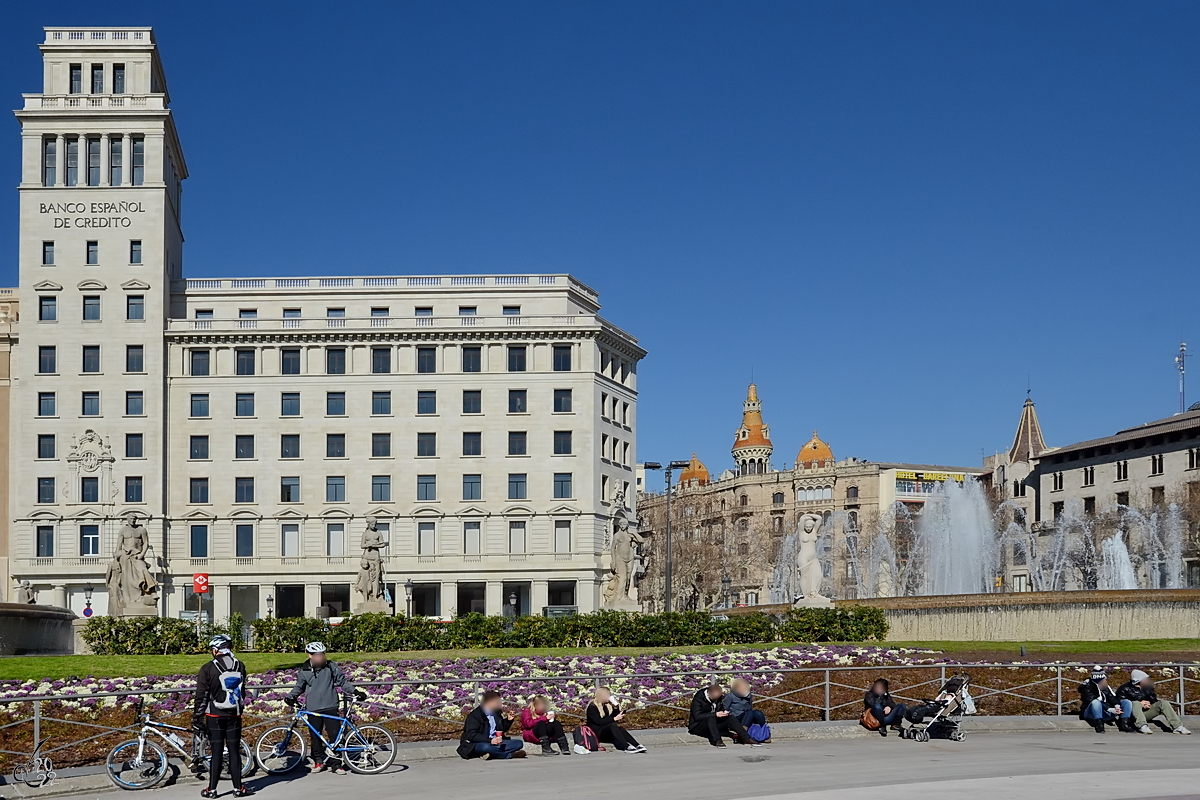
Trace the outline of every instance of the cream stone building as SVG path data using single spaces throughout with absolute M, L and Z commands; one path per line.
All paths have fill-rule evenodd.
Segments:
M 598 294 L 567 274 L 184 278 L 180 187 L 188 172 L 169 106 L 166 81 L 151 29 L 136 28 L 46 28 L 43 92 L 23 96 L 19 297 L 27 313 L 14 342 L 7 550 L 10 578 L 29 579 L 45 601 L 81 611 L 90 586 L 96 612 L 106 612 L 105 571 L 118 531 L 130 516 L 147 517 L 163 615 L 290 616 L 353 611 L 362 531 L 372 515 L 387 539 L 385 578 L 396 609 L 404 612 L 405 582 L 412 581 L 413 613 L 446 618 L 471 611 L 541 613 L 546 606 L 598 607 L 607 522 L 620 503 L 633 505 L 638 361 L 646 354 L 633 337 L 600 317 Z M 213 592 L 198 598 L 190 593 L 193 573 L 209 574 Z

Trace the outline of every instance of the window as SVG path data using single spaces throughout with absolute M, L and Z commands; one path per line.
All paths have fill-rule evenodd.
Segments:
M 556 389 L 554 392 L 554 405 L 553 410 L 557 413 L 567 413 L 572 411 L 572 389 Z
M 82 349 L 82 373 L 100 373 L 100 345 L 84 345 Z
M 1063 475 L 1060 471 L 1052 474 L 1052 491 L 1061 491 L 1063 488 Z
M 463 476 L 463 483 L 462 500 L 480 500 L 482 495 L 481 479 L 481 475 L 477 474 L 467 474 Z
M 50 137 L 43 139 L 42 146 L 43 186 L 54 186 L 56 182 L 57 150 L 57 143 L 56 138 Z
M 527 491 L 526 474 L 509 474 L 508 479 L 508 499 L 513 500 L 522 499 L 526 499 Z
M 390 316 L 390 309 L 387 307 L 372 307 L 370 313 L 371 317 L 375 318 L 386 317 Z
M 1151 505 L 1157 507 L 1165 506 L 1165 488 L 1161 486 L 1151 487 Z
M 436 391 L 418 391 L 417 400 L 417 414 L 422 415 L 429 415 L 436 414 Z
M 56 350 L 55 346 L 39 346 L 39 353 L 38 372 L 42 374 L 51 374 L 56 373 Z
M 345 476 L 327 476 L 326 481 L 326 502 L 345 502 L 346 498 L 345 487 Z
M 296 392 L 283 392 L 281 395 L 281 416 L 300 416 L 300 393 Z
M 1085 497 L 1083 500 L 1083 509 L 1085 514 L 1094 516 L 1096 512 L 1096 497 Z
M 522 554 L 526 552 L 526 525 L 524 521 L 510 521 L 509 526 L 509 553 L 514 554 Z
M 207 349 L 193 349 L 189 351 L 190 361 L 190 374 L 193 376 L 208 376 L 210 373 L 210 351 Z
M 104 93 L 104 74 L 103 65 L 99 64 L 93 64 L 91 68 L 91 94 L 100 94 Z
M 99 477 L 82 477 L 80 485 L 80 501 L 84 503 L 99 503 Z
M 237 417 L 251 417 L 255 415 L 255 395 L 252 393 L 237 393 L 235 397 L 235 412 Z
M 69 68 L 70 74 L 70 94 L 76 94 L 82 93 L 82 71 L 81 64 L 71 64 Z
M 251 349 L 239 349 L 235 351 L 236 353 L 236 375 L 255 375 L 255 351 Z
M 391 502 L 391 478 L 387 475 L 372 475 L 371 496 L 373 502 Z
M 257 309 L 253 308 L 241 308 L 238 313 L 238 318 L 242 320 L 257 320 Z M 241 327 L 248 328 L 252 328 L 256 327 L 256 323 L 246 323 L 241 325 Z
M 327 307 L 327 318 L 332 319 L 341 319 L 345 318 L 345 307 Z
M 140 240 L 131 240 L 130 245 L 130 265 L 140 265 L 142 262 L 142 244 Z
M 1115 500 L 1118 506 L 1129 507 L 1129 492 L 1120 492 L 1116 493 Z
M 344 392 L 327 392 L 327 404 L 326 414 L 329 416 L 344 416 L 346 413 L 346 400 Z
M 98 186 L 100 182 L 101 162 L 100 140 L 99 137 L 87 137 L 85 141 L 87 162 L 87 185 L 93 187 Z
M 567 345 L 564 346 L 556 345 L 553 348 L 553 371 L 571 371 L 571 346 Z
M 295 503 L 300 502 L 300 477 L 281 477 L 281 487 L 280 502 L 287 503 Z M 285 551 L 284 555 L 288 555 Z
M 567 455 L 572 453 L 572 431 L 554 431 L 554 455 Z
M 434 309 L 431 307 L 414 307 L 414 317 L 432 317 L 434 313 Z
M 100 416 L 100 397 L 99 392 L 82 392 L 82 405 L 81 414 L 84 416 Z
M 301 457 L 300 452 L 300 434 L 283 434 L 280 438 L 281 443 L 280 450 L 280 458 L 285 459 L 297 459 Z
M 522 372 L 526 371 L 526 346 L 508 346 L 507 351 L 507 363 L 509 372 Z
M 467 373 L 476 373 L 481 372 L 481 347 L 474 346 L 462 347 L 462 372 Z
M 568 499 L 573 496 L 572 487 L 572 473 L 554 473 L 554 499 Z
M 143 185 L 144 177 L 144 137 L 134 137 L 132 141 L 132 185 L 137 186 Z
M 112 94 L 121 94 L 125 93 L 125 64 L 113 64 L 113 85 Z
M 784 493 L 780 492 L 775 492 L 772 497 L 772 501 L 773 505 L 783 505 L 785 501 Z
M 192 435 L 190 439 L 189 458 L 195 460 L 205 460 L 209 459 L 209 437 L 206 435 Z
M 123 153 L 123 145 L 124 141 L 122 136 L 110 136 L 109 168 L 110 174 L 110 185 L 115 186 L 120 186 L 122 177 Z
M 417 433 L 417 450 L 416 455 L 420 457 L 429 457 L 436 456 L 436 433 Z
M 143 295 L 127 295 L 127 320 L 145 320 L 145 304 Z
M 1200 451 L 1196 448 L 1189 448 L 1188 453 L 1188 469 L 1193 470 L 1200 466 Z
M 126 352 L 126 364 L 125 371 L 129 373 L 141 373 L 145 371 L 144 364 L 144 347 L 141 345 L 127 345 Z
M 144 394 L 140 391 L 126 391 L 126 401 L 125 414 L 128 416 L 140 416 L 144 415 Z
M 80 548 L 79 552 L 81 557 L 99 557 L 99 526 L 94 524 L 80 525 Z
M 283 524 L 281 527 L 281 556 L 289 558 L 299 557 L 300 553 L 300 547 L 299 524 Z
M 510 431 L 508 434 L 508 455 L 527 455 L 527 436 L 525 431 Z
M 86 265 L 98 265 L 98 241 L 86 241 Z
M 194 418 L 204 418 L 209 417 L 209 394 L 192 394 L 190 398 L 191 402 L 190 416 Z
M 301 364 L 301 353 L 299 348 L 283 348 L 280 352 L 280 372 L 284 375 L 299 375 Z
M 125 439 L 125 456 L 128 458 L 140 458 L 144 457 L 144 441 L 143 434 L 139 433 L 127 433 Z
M 372 374 L 384 374 L 391 373 L 391 348 L 372 348 Z
M 42 265 L 54 265 L 54 242 L 50 241 L 47 241 L 42 243 Z
M 52 477 L 43 477 L 37 479 L 37 502 L 42 504 L 55 503 L 55 479 Z
M 570 553 L 572 548 L 571 545 L 571 522 L 568 520 L 556 520 L 554 526 L 554 537 L 553 544 L 555 553 Z
M 57 317 L 57 310 L 56 297 L 52 296 L 39 296 L 39 321 L 56 321 Z
M 463 432 L 463 438 L 462 455 L 467 456 L 476 456 L 481 455 L 481 442 L 482 436 L 481 432 Z
M 505 316 L 519 316 L 521 313 L 521 306 L 503 306 L 502 314 Z
M 254 554 L 254 526 L 251 524 L 239 524 L 235 526 L 235 557 L 240 558 L 251 558 Z
M 1151 475 L 1161 475 L 1164 471 L 1164 455 L 1160 454 L 1150 456 L 1151 464 Z
M 509 391 L 508 413 L 528 413 L 527 396 L 527 390 L 521 389 L 514 389 Z
M 1082 486 L 1086 487 L 1094 485 L 1095 479 L 1095 466 L 1084 467 L 1082 471 Z
M 52 417 L 56 415 L 56 395 L 52 392 L 38 392 L 38 416 L 47 417 Z
M 432 475 L 417 475 L 417 500 L 422 501 L 431 501 L 436 500 L 436 476 Z
M 481 552 L 481 523 L 476 521 L 464 522 L 463 531 L 463 552 L 467 555 L 479 555 Z
M 67 153 L 66 186 L 76 186 L 78 182 L 79 154 L 80 137 L 71 137 L 66 140 Z
M 391 391 L 376 391 L 372 393 L 372 415 L 391 415 Z
M 418 522 L 418 555 L 432 555 L 436 553 L 435 526 L 434 522 Z
M 383 458 L 391 456 L 391 433 L 372 433 L 372 457 Z
M 342 523 L 331 523 L 326 525 L 326 550 L 327 556 L 336 557 L 344 555 L 345 549 L 345 525 Z
M 1064 501 L 1060 501 L 1052 503 L 1052 513 L 1054 521 L 1058 521 L 1064 512 Z
M 463 390 L 463 399 L 462 414 L 477 414 L 482 413 L 481 404 L 481 391 L 477 390 Z
M 54 555 L 54 530 L 53 526 L 36 526 L 36 556 L 39 558 L 52 558 Z
M 254 503 L 254 477 L 237 477 L 235 480 L 235 503 Z
M 207 525 L 190 525 L 190 558 L 208 558 L 208 529 Z
M 417 372 L 423 374 L 436 373 L 436 349 L 432 347 L 417 347 Z
M 1115 465 L 1116 475 L 1115 480 L 1119 481 L 1128 480 L 1128 461 L 1117 461 Z
M 346 350 L 343 348 L 328 348 L 326 351 L 326 374 L 346 374 Z
M 55 449 L 56 437 L 52 434 L 42 434 L 37 436 L 37 457 L 40 459 L 51 459 L 55 458 Z
M 329 433 L 327 436 L 326 458 L 344 458 L 346 454 L 345 441 L 345 434 L 335 433 Z
M 253 459 L 255 456 L 255 439 L 254 435 L 237 435 L 235 438 L 235 459 Z

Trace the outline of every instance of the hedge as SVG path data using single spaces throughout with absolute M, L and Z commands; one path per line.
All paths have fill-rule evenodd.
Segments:
M 354 615 L 335 625 L 316 618 L 268 618 L 253 621 L 254 649 L 261 652 L 300 652 L 308 641 L 321 640 L 334 652 L 384 652 L 488 648 L 655 647 L 767 643 L 779 641 L 802 642 L 884 640 L 889 629 L 882 610 L 868 606 L 845 609 L 794 609 L 783 615 L 747 614 L 721 618 L 701 612 L 642 614 L 608 611 L 554 618 L 526 616 L 512 620 L 473 613 L 449 622 L 376 614 Z M 216 632 L 230 633 L 237 643 L 241 638 L 242 620 L 236 617 L 227 624 L 203 626 L 197 641 L 195 625 L 176 619 L 92 617 L 84 628 L 83 637 L 96 654 L 164 654 L 205 652 L 208 639 Z

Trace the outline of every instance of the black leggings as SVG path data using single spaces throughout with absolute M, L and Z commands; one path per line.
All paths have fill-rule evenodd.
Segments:
M 565 733 L 562 724 L 556 720 L 538 720 L 534 725 L 532 730 L 535 736 L 543 743 L 557 742 L 565 739 Z
M 242 789 L 241 737 L 242 733 L 242 720 L 240 716 L 221 717 L 215 716 L 206 716 L 211 758 L 209 777 L 209 790 L 215 790 L 223 769 L 223 756 L 228 753 L 230 776 L 235 789 Z
M 613 744 L 617 749 L 623 751 L 632 747 L 640 746 L 636 739 L 626 730 L 616 723 L 612 723 L 594 729 L 599 741 Z

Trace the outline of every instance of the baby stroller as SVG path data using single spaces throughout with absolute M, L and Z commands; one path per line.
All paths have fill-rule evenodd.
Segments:
M 950 678 L 944 685 L 936 698 L 917 705 L 907 711 L 906 718 L 913 725 L 902 732 L 902 737 L 921 742 L 928 741 L 933 738 L 961 741 L 966 737 L 960 725 L 963 715 L 975 714 L 975 706 L 968 689 L 970 678 L 966 673 Z

